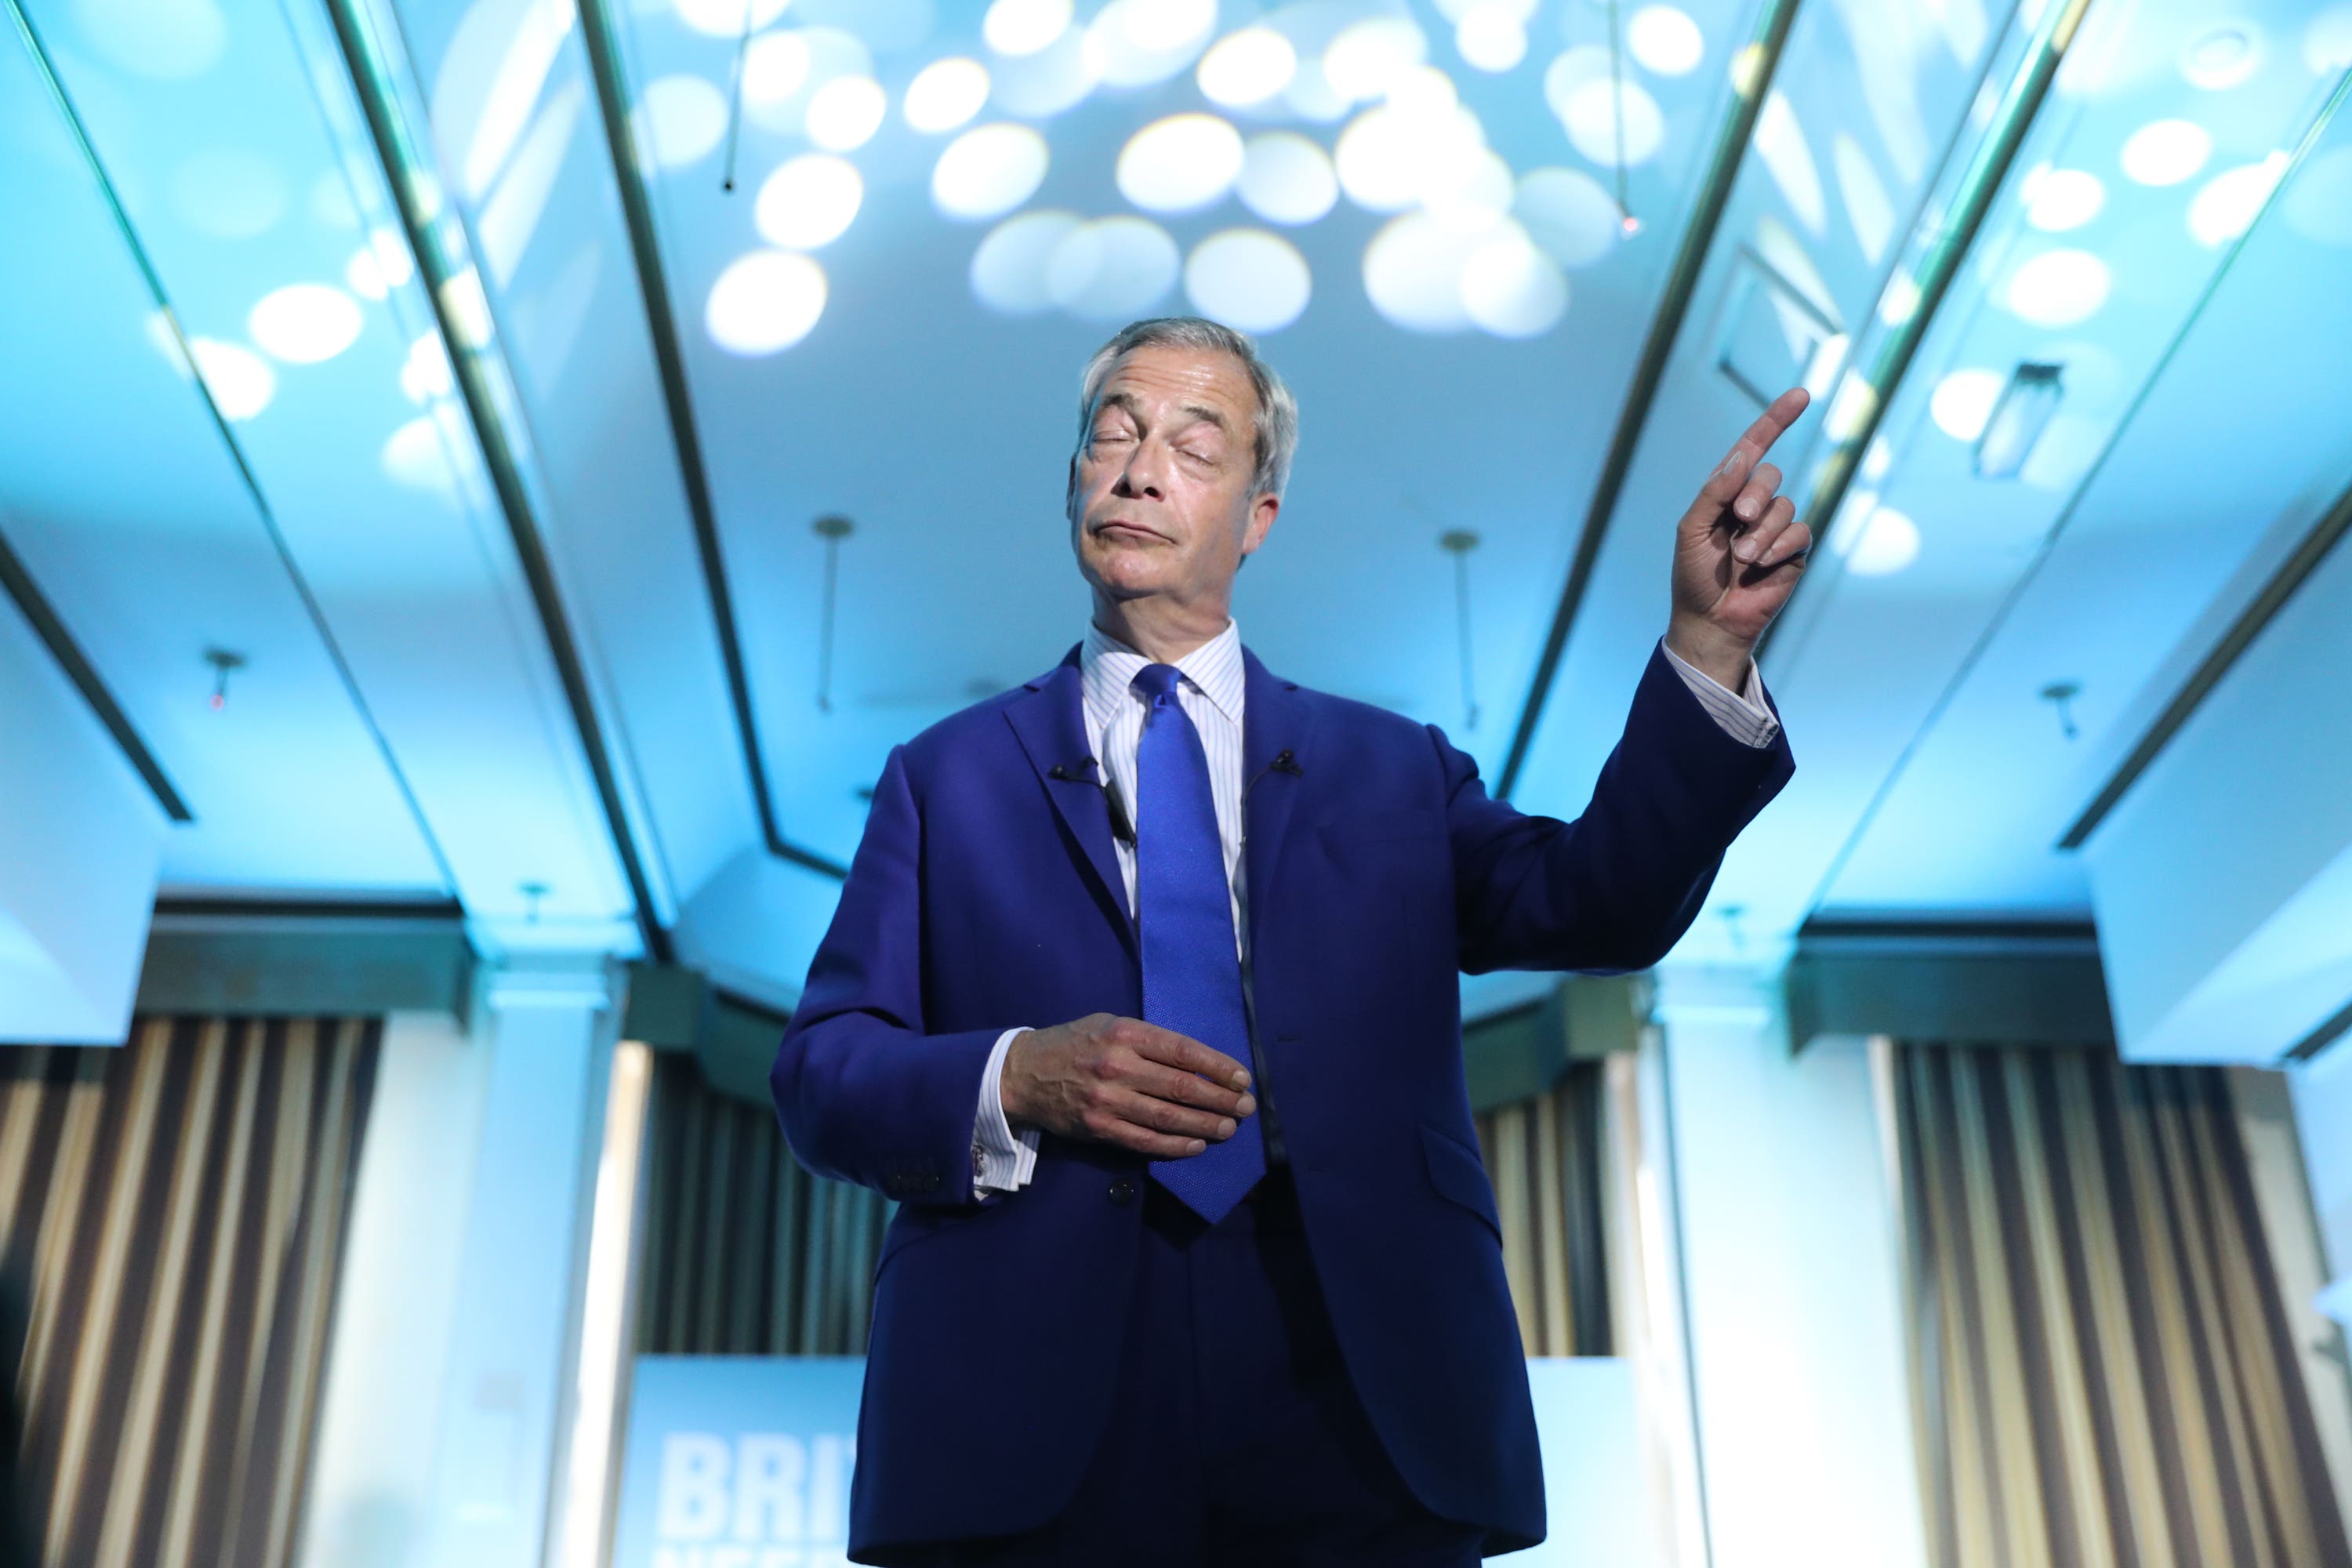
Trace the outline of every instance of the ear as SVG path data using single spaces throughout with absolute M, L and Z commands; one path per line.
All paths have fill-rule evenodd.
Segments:
M 1276 521 L 1281 507 L 1281 500 L 1278 495 L 1267 491 L 1259 495 L 1254 500 L 1242 541 L 1241 552 L 1244 557 L 1255 552 L 1263 543 Z

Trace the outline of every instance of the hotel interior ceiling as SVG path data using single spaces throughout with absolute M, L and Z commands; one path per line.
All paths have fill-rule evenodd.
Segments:
M 1087 615 L 1059 510 L 1083 358 L 1129 318 L 1194 310 L 1254 331 L 1300 395 L 1303 443 L 1279 525 L 1238 586 L 1244 637 L 1286 676 L 1442 725 L 1526 809 L 1579 810 L 1664 617 L 1667 531 L 1692 489 L 1766 396 L 1801 381 L 1817 401 L 1778 457 L 1826 545 L 1761 658 L 1800 757 L 1796 783 L 1730 858 L 1690 952 L 1758 955 L 1824 912 L 2082 918 L 2081 835 L 2180 685 L 2352 481 L 2351 6 L 2270 0 L 0 0 L 0 576 L 172 816 L 167 897 L 459 901 L 488 944 L 609 945 L 696 962 L 742 992 L 788 1005 L 831 908 L 889 746 L 1059 659 Z M 1523 994 L 1501 979 L 1472 990 L 1474 1009 Z

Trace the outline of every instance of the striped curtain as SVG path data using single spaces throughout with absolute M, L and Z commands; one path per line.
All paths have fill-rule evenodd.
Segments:
M 772 1110 L 712 1089 L 690 1054 L 663 1051 L 656 1057 L 650 1119 L 649 1176 L 636 1323 L 643 1353 L 859 1354 L 866 1348 L 873 1278 L 884 1226 L 896 1205 L 869 1188 L 813 1177 L 791 1154 Z
M 1906 1044 L 1893 1047 L 1892 1086 L 1904 1204 L 1915 1400 L 1932 1552 L 1938 1568 L 2341 1568 L 2351 1562 L 2282 1305 L 2223 1073 L 2217 1068 L 2121 1067 L 2108 1051 Z
M 1501 1215 L 1505 1261 L 1526 1352 L 1529 1355 L 1609 1355 L 1612 1350 L 1602 1181 L 1604 1097 L 1602 1063 L 1579 1059 L 1547 1091 L 1479 1114 L 1475 1123 Z
M 381 1026 L 375 1020 L 140 1018 L 123 1047 L 12 1047 L 0 1052 L 0 1265 L 15 1353 L 20 1561 L 63 1568 L 271 1568 L 292 1562 L 343 1237 L 376 1063 Z

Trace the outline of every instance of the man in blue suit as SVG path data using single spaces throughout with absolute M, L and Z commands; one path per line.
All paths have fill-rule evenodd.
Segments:
M 1464 1078 L 1457 970 L 1635 970 L 1660 960 L 1694 919 L 1727 844 L 1789 777 L 1793 763 L 1748 652 L 1801 574 L 1811 541 L 1762 455 L 1805 404 L 1788 393 L 1736 445 L 1678 527 L 1670 622 L 1587 809 L 1574 823 L 1525 814 L 1487 795 L 1473 763 L 1433 727 L 1282 680 L 1243 647 L 1228 610 L 1234 574 L 1275 523 L 1297 433 L 1292 396 L 1244 336 L 1204 321 L 1164 318 L 1127 327 L 1087 367 L 1066 507 L 1095 609 L 1084 641 L 1049 673 L 946 720 L 889 754 L 848 880 L 771 1076 L 786 1138 L 808 1168 L 900 1199 L 879 1254 L 853 1489 L 849 1556 L 863 1563 L 1116 1565 L 1465 1564 L 1540 1542 L 1548 1526 L 1527 1373 Z

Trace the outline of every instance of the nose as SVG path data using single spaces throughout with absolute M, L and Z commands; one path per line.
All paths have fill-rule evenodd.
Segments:
M 1114 485 L 1114 492 L 1123 498 L 1148 497 L 1154 500 L 1164 500 L 1167 455 L 1152 440 L 1137 441 L 1128 462 L 1120 470 Z

